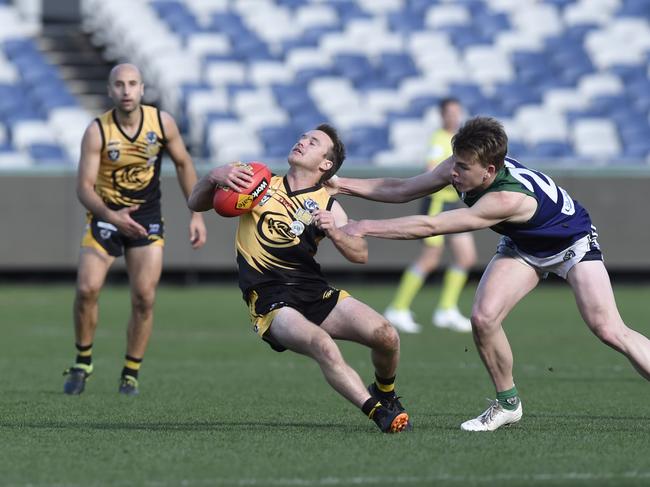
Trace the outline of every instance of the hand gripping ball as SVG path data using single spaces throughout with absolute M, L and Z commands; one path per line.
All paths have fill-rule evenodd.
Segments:
M 218 186 L 215 190 L 213 197 L 213 207 L 218 214 L 225 217 L 233 217 L 248 213 L 255 207 L 264 196 L 269 188 L 271 177 L 271 172 L 265 164 L 258 162 L 252 162 L 243 164 L 253 169 L 253 180 L 249 186 L 241 192 L 237 192 L 230 188 Z

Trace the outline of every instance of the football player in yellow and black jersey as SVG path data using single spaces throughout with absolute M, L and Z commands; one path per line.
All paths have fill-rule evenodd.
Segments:
M 432 322 L 435 326 L 461 332 L 471 332 L 471 321 L 458 311 L 459 297 L 467 280 L 468 272 L 475 263 L 477 253 L 472 233 L 460 233 L 447 236 L 453 259 L 444 274 L 441 292 L 437 307 L 432 316 Z M 425 282 L 429 274 L 437 268 L 444 250 L 445 236 L 438 235 L 423 239 L 423 247 L 419 256 L 403 273 L 398 287 L 391 303 L 385 312 L 385 317 L 399 330 L 409 333 L 418 333 L 422 326 L 415 322 L 410 308 L 413 300 Z M 430 170 L 452 155 L 452 138 L 459 128 L 462 121 L 463 110 L 459 99 L 451 97 L 440 101 L 439 107 L 442 123 L 442 127 L 434 132 L 431 139 L 428 166 Z M 453 187 L 448 187 L 423 199 L 422 214 L 434 216 L 444 211 L 458 208 L 463 205 Z
M 331 126 L 323 124 L 301 136 L 288 155 L 289 171 L 285 176 L 274 175 L 264 198 L 251 212 L 240 217 L 236 241 L 240 288 L 249 307 L 253 330 L 276 351 L 290 350 L 310 357 L 318 363 L 329 384 L 339 393 L 358 407 L 385 432 L 399 432 L 410 427 L 408 416 L 395 394 L 394 382 L 399 358 L 399 338 L 397 333 L 381 315 L 345 292 L 328 285 L 314 256 L 321 240 L 328 237 L 340 253 L 352 262 L 362 263 L 367 260 L 367 245 L 364 239 L 346 236 L 339 228 L 348 222 L 347 216 L 341 205 L 328 194 L 322 183 L 334 175 L 345 159 L 345 149 L 336 131 Z M 212 209 L 212 198 L 216 185 L 224 182 L 244 188 L 251 182 L 249 170 L 235 164 L 217 168 L 202 178 L 195 187 L 189 200 L 190 209 L 204 211 Z M 370 347 L 376 380 L 366 389 L 359 375 L 345 362 L 334 339 L 351 340 Z
M 131 64 L 119 64 L 112 69 L 108 82 L 108 93 L 115 107 L 93 121 L 86 130 L 82 141 L 77 184 L 77 196 L 88 211 L 86 232 L 81 244 L 74 309 L 74 320 L 77 354 L 75 362 L 66 372 L 65 394 L 82 394 L 87 379 L 93 371 L 92 348 L 98 317 L 98 296 L 110 267 L 117 257 L 124 255 L 130 282 L 132 307 L 128 325 L 126 355 L 118 392 L 130 395 L 138 394 L 138 373 L 152 329 L 155 292 L 161 273 L 164 238 L 160 202 L 160 171 L 162 154 L 165 149 L 174 163 L 180 185 L 187 199 L 197 178 L 194 167 L 172 116 L 153 107 L 141 105 L 144 87 L 139 69 Z M 206 242 L 206 230 L 202 215 L 193 212 L 190 221 L 190 242 L 193 248 L 200 248 Z

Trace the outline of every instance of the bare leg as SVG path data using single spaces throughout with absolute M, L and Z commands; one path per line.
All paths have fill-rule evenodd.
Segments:
M 371 358 L 376 372 L 379 377 L 388 378 L 395 376 L 399 360 L 400 350 L 399 335 L 384 317 L 365 304 L 350 297 L 340 301 L 320 327 L 333 338 L 353 341 L 371 348 Z
M 103 286 L 106 276 L 111 265 L 115 258 L 91 248 L 82 248 L 80 253 L 76 289 L 73 311 L 76 344 L 84 346 L 90 345 L 93 341 L 98 321 L 98 300 L 100 291 Z
M 280 310 L 274 319 L 268 332 L 282 345 L 293 351 L 310 357 L 318 363 L 328 383 L 340 394 L 359 408 L 371 397 L 359 376 L 344 360 L 337 345 L 327 332 L 308 320 L 297 311 L 291 308 L 285 307 Z
M 161 276 L 163 248 L 156 245 L 130 248 L 126 253 L 126 260 L 130 283 L 131 291 L 132 308 L 127 330 L 127 355 L 137 358 L 143 358 L 152 331 L 153 323 L 153 310 L 156 288 Z
M 461 233 L 461 234 L 448 235 L 449 248 L 450 247 L 453 257 L 453 265 L 460 270 L 468 271 L 475 265 L 477 258 L 477 251 L 473 235 L 470 233 Z
M 444 245 L 432 246 L 424 245 L 418 258 L 414 262 L 411 267 L 415 271 L 420 273 L 425 278 L 438 267 L 444 249 Z
M 650 340 L 643 335 L 627 327 L 623 321 L 617 308 L 613 292 L 607 271 L 602 261 L 587 261 L 579 263 L 570 270 L 567 279 L 574 292 L 580 313 L 590 329 L 602 342 L 625 355 L 635 368 L 646 380 L 650 380 Z
M 497 255 L 491 261 L 482 277 L 477 290 L 471 318 L 475 344 L 498 393 L 513 388 L 514 383 L 513 374 L 513 357 L 511 348 L 502 326 L 502 322 L 515 305 L 538 284 L 539 278 L 535 270 L 519 261 L 513 258 Z

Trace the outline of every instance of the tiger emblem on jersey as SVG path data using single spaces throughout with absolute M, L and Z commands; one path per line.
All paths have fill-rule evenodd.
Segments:
M 120 190 L 133 191 L 137 191 L 146 188 L 154 175 L 154 167 L 149 165 L 145 166 L 141 164 L 133 164 L 129 165 L 123 166 L 113 171 L 113 178 L 114 186 Z
M 276 248 L 290 247 L 299 243 L 299 238 L 292 232 L 290 223 L 285 214 L 274 212 L 265 212 L 260 218 L 257 225 L 258 233 L 259 237 L 263 240 L 266 245 Z

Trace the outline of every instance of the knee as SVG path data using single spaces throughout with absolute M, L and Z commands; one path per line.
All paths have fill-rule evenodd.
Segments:
M 132 306 L 135 311 L 142 314 L 146 314 L 152 312 L 155 300 L 155 291 L 136 291 L 132 293 Z
M 312 341 L 312 349 L 316 360 L 321 363 L 334 364 L 338 363 L 342 358 L 339 350 L 336 344 L 330 336 L 324 333 L 316 338 Z
M 102 287 L 87 283 L 78 283 L 76 293 L 77 301 L 83 304 L 88 304 L 96 302 L 98 300 L 101 288 Z
M 399 351 L 400 345 L 400 341 L 398 332 L 395 329 L 386 319 L 382 319 L 381 323 L 374 332 L 373 336 L 374 336 L 375 348 L 387 352 L 394 352 Z
M 378 347 L 389 352 L 395 352 L 399 351 L 399 334 L 396 329 L 392 327 L 388 320 L 382 320 L 381 324 L 375 332 L 375 336 Z
M 621 344 L 626 331 L 625 326 L 617 326 L 606 320 L 602 319 L 595 319 L 590 321 L 589 325 L 592 331 L 597 337 L 599 340 L 607 345 L 617 349 L 621 348 Z
M 472 328 L 473 328 L 475 334 L 479 336 L 483 336 L 491 334 L 500 327 L 500 321 L 496 312 L 483 308 L 478 307 L 473 309 L 471 317 Z

